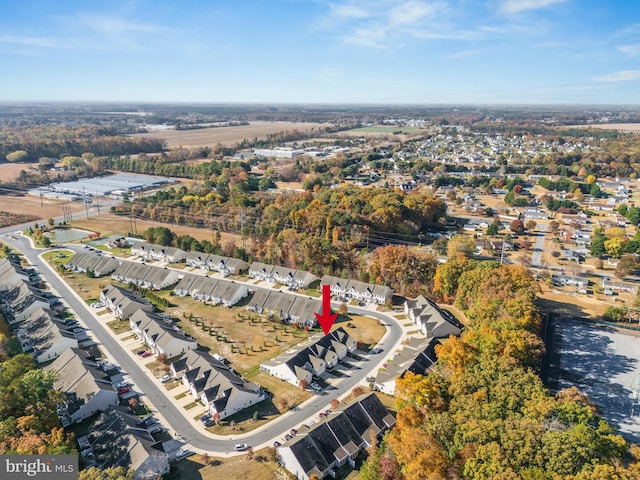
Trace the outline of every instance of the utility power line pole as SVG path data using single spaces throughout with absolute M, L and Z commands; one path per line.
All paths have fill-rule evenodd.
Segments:
M 88 212 L 87 200 L 85 188 L 83 185 L 83 199 L 85 207 L 86 218 L 87 220 L 89 219 Z

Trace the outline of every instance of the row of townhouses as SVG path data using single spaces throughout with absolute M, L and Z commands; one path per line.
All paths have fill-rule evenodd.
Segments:
M 142 310 L 150 313 L 154 311 L 154 307 L 150 302 L 139 295 L 125 288 L 114 285 L 110 285 L 102 290 L 100 294 L 100 300 L 119 320 L 128 319 L 138 310 Z
M 121 283 L 128 284 L 133 284 L 146 289 L 160 290 L 178 282 L 180 275 L 178 271 L 166 268 L 135 262 L 125 260 L 121 260 L 119 265 L 111 275 L 112 279 Z
M 308 480 L 313 476 L 320 479 L 328 477 L 335 478 L 340 470 L 352 468 L 356 465 L 356 459 L 363 451 L 371 446 L 372 439 L 378 441 L 384 433 L 395 425 L 395 419 L 384 406 L 375 394 L 371 393 L 361 396 L 326 417 L 310 428 L 303 427 L 294 438 L 278 447 L 278 457 L 280 464 L 299 480 Z
M 5 258 L 0 261 L 0 299 L 2 311 L 6 320 L 16 337 L 20 341 L 23 352 L 31 354 L 38 363 L 48 362 L 56 358 L 69 348 L 78 347 L 78 342 L 87 338 L 85 332 L 76 330 L 65 323 L 51 307 L 58 301 L 34 285 L 38 279 L 36 275 L 25 270 L 17 263 Z
M 75 348 L 68 348 L 54 361 L 44 368 L 55 373 L 57 378 L 54 384 L 54 388 L 62 393 L 64 400 L 58 407 L 57 412 L 63 426 L 79 423 L 86 419 L 106 410 L 109 406 L 118 404 L 118 395 L 113 383 L 115 379 L 101 368 L 97 362 L 86 351 Z M 114 375 L 119 375 L 116 369 Z
M 193 299 L 218 305 L 233 306 L 250 293 L 246 285 L 232 281 L 204 276 L 190 273 L 186 273 L 174 288 L 174 293 L 179 296 L 191 296 Z
M 137 242 L 131 246 L 131 255 L 136 256 L 148 261 L 152 260 L 170 263 L 176 263 L 184 261 L 186 257 L 186 252 L 180 248 L 164 246 L 160 245 L 143 242 Z
M 435 347 L 440 343 L 439 339 L 446 338 L 452 335 L 459 336 L 462 330 L 462 324 L 449 312 L 423 296 L 419 296 L 415 299 L 405 301 L 404 310 L 408 317 L 418 328 L 424 337 L 415 337 L 408 340 L 400 351 L 396 351 L 387 362 L 386 368 L 377 372 L 374 382 L 375 389 L 391 395 L 395 395 L 396 379 L 404 376 L 407 371 L 418 374 L 424 375 L 430 371 L 437 358 Z
M 374 383 L 375 389 L 391 396 L 395 395 L 396 382 L 397 378 L 402 378 L 407 372 L 411 372 L 415 374 L 424 375 L 428 373 L 437 359 L 435 348 L 441 342 L 436 338 L 426 339 L 418 337 L 411 337 L 399 352 L 396 352 L 393 356 L 387 363 L 387 367 L 376 374 Z
M 393 291 L 390 287 L 353 280 L 345 279 L 329 275 L 326 275 L 322 278 L 321 285 L 330 285 L 331 295 L 346 300 L 354 299 L 360 302 L 380 304 L 385 304 L 391 300 L 393 296 Z
M 273 283 L 278 283 L 293 288 L 306 288 L 315 281 L 318 280 L 316 276 L 309 272 L 301 270 L 292 269 L 285 267 L 270 265 L 258 262 L 253 262 L 249 268 L 248 273 L 250 278 Z
M 188 336 L 175 325 L 160 315 L 140 309 L 138 309 L 129 317 L 130 327 L 133 332 L 157 355 L 164 355 L 168 358 L 173 358 L 178 356 L 198 347 L 196 340 Z
M 358 346 L 356 340 L 347 334 L 341 326 L 327 335 L 319 333 L 312 336 L 307 344 L 296 346 L 276 357 L 260 364 L 260 370 L 268 374 L 297 386 L 302 386 L 310 384 L 314 377 L 320 377 L 328 370 L 332 369 L 350 353 L 354 352 Z
M 182 382 L 194 398 L 202 402 L 208 409 L 213 418 L 222 419 L 260 402 L 266 398 L 267 392 L 255 383 L 246 381 L 221 358 L 198 350 L 188 350 L 181 358 L 171 363 L 170 368 L 171 374 Z
M 198 268 L 209 271 L 216 271 L 221 273 L 225 276 L 245 273 L 249 269 L 249 265 L 247 262 L 231 257 L 222 256 L 214 254 L 208 254 L 196 251 L 186 252 L 186 262 L 187 266 Z
M 81 273 L 92 272 L 95 277 L 101 277 L 106 275 L 110 275 L 120 266 L 120 261 L 114 257 L 94 252 L 79 252 L 74 255 L 69 262 L 65 263 L 65 268 L 77 273 Z
M 258 314 L 266 316 L 275 316 L 288 323 L 297 323 L 303 326 L 313 327 L 318 323 L 314 313 L 320 311 L 320 301 L 314 298 L 291 294 L 286 292 L 260 288 L 256 288 L 247 305 L 247 309 Z
M 175 270 L 117 258 L 97 252 L 80 252 L 75 254 L 65 266 L 66 269 L 79 273 L 86 273 L 90 271 L 96 278 L 111 274 L 112 279 L 123 284 L 133 284 L 146 289 L 160 290 L 176 283 L 180 277 L 180 273 Z

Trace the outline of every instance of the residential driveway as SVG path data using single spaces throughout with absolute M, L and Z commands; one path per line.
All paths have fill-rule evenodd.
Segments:
M 325 395 L 315 395 L 298 407 L 270 422 L 262 429 L 245 434 L 226 436 L 214 435 L 207 432 L 199 421 L 193 419 L 197 412 L 193 410 L 186 411 L 178 405 L 172 393 L 168 391 L 141 363 L 135 353 L 117 337 L 105 323 L 59 276 L 39 255 L 43 250 L 33 248 L 29 239 L 20 235 L 2 236 L 2 241 L 21 251 L 29 262 L 36 267 L 59 297 L 63 298 L 69 307 L 91 331 L 92 335 L 101 345 L 103 351 L 129 375 L 138 390 L 144 393 L 146 403 L 156 411 L 155 415 L 171 428 L 173 433 L 196 451 L 222 456 L 236 454 L 233 449 L 235 443 L 240 440 L 257 449 L 270 445 L 292 428 L 316 417 L 319 412 L 328 408 L 331 400 L 346 397 L 355 386 L 364 382 L 364 378 L 377 369 L 384 360 L 384 355 L 371 355 L 367 367 L 355 371 L 337 384 L 335 389 Z M 404 337 L 403 329 L 399 323 L 389 315 L 376 311 L 373 307 L 367 308 L 349 308 L 352 313 L 371 316 L 380 319 L 388 328 L 382 340 L 388 352 L 396 348 Z M 17 227 L 0 229 L 0 235 L 15 231 Z
M 541 264 L 542 254 L 544 250 L 544 243 L 548 226 L 548 223 L 542 223 L 537 225 L 537 237 L 534 246 L 534 250 L 532 256 L 532 266 L 539 267 Z

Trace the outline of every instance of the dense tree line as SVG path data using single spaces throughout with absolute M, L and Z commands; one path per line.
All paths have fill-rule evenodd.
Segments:
M 231 256 L 307 270 L 319 275 L 329 274 L 388 284 L 401 293 L 425 293 L 436 269 L 431 254 L 426 259 L 414 252 L 406 253 L 386 250 L 397 255 L 397 263 L 405 270 L 394 276 L 371 267 L 369 251 L 376 247 L 420 242 L 426 232 L 442 225 L 446 212 L 446 204 L 426 191 L 416 191 L 406 194 L 387 188 L 362 188 L 346 185 L 335 188 L 320 188 L 313 192 L 281 194 L 275 195 L 249 191 L 247 174 L 241 168 L 236 175 L 226 169 L 219 176 L 191 190 L 186 187 L 174 188 L 115 207 L 114 212 L 159 221 L 169 225 L 163 230 L 148 230 L 144 236 L 151 242 L 214 253 L 223 252 Z M 166 231 L 173 224 L 211 229 L 213 238 L 216 232 L 229 232 L 241 235 L 246 241 L 246 250 L 233 245 L 221 246 L 219 240 L 199 242 L 188 236 L 176 237 Z
M 559 179 L 556 181 L 552 181 L 545 177 L 540 178 L 538 183 L 544 188 L 548 190 L 560 192 L 562 191 L 572 193 L 579 191 L 583 194 L 588 194 L 596 198 L 597 198 L 603 195 L 598 185 L 594 182 L 588 183 L 577 182 L 564 177 Z
M 251 245 L 246 249 L 233 244 L 221 245 L 219 233 L 212 241 L 204 240 L 199 241 L 188 235 L 177 235 L 166 227 L 151 227 L 144 232 L 143 236 L 148 242 L 168 246 L 174 246 L 187 251 L 196 251 L 219 254 L 250 261 L 256 261 L 310 271 L 318 275 L 328 274 L 391 286 L 398 293 L 413 296 L 427 292 L 436 270 L 438 260 L 431 253 L 418 251 L 402 245 L 387 245 L 372 249 L 356 249 L 341 241 L 337 237 L 330 239 L 315 237 L 300 233 L 293 229 L 286 229 L 272 236 L 263 243 Z
M 208 179 L 212 176 L 220 176 L 225 169 L 241 170 L 247 172 L 251 169 L 250 165 L 246 162 L 216 161 L 205 162 L 194 165 L 181 162 L 176 162 L 165 157 L 146 157 L 138 158 L 127 156 L 122 157 L 109 157 L 105 162 L 105 167 L 109 169 L 134 173 L 160 175 L 164 176 L 197 179 Z
M 370 457 L 361 470 L 363 479 L 437 480 L 462 478 L 471 480 L 510 479 L 553 480 L 637 479 L 640 474 L 640 450 L 630 447 L 598 414 L 593 404 L 574 387 L 554 395 L 547 390 L 535 372 L 544 346 L 536 334 L 540 327 L 540 316 L 535 306 L 536 284 L 524 268 L 517 266 L 501 266 L 495 262 L 478 262 L 459 255 L 439 266 L 434 281 L 436 291 L 445 296 L 455 295 L 456 305 L 466 313 L 471 323 L 459 338 L 453 337 L 437 348 L 438 360 L 437 369 L 425 375 L 407 374 L 397 382 L 398 422 L 380 446 L 370 450 Z
M 0 159 L 11 161 L 15 152 L 25 152 L 25 154 L 20 154 L 16 160 L 28 162 L 37 162 L 41 157 L 58 158 L 65 156 L 79 156 L 88 152 L 96 156 L 135 154 L 143 152 L 158 152 L 164 150 L 166 146 L 164 140 L 117 135 L 111 128 L 103 127 L 87 126 L 72 128 L 40 125 L 20 128 L 0 127 Z

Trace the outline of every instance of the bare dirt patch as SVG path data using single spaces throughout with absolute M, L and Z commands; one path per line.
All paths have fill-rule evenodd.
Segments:
M 250 125 L 245 125 L 230 127 L 221 127 L 192 130 L 168 130 L 142 134 L 135 134 L 134 136 L 165 139 L 169 147 L 190 147 L 213 146 L 219 143 L 225 145 L 232 145 L 246 139 L 264 139 L 269 134 L 280 132 L 287 130 L 309 131 L 311 136 L 331 125 L 329 124 L 297 122 L 250 122 Z

